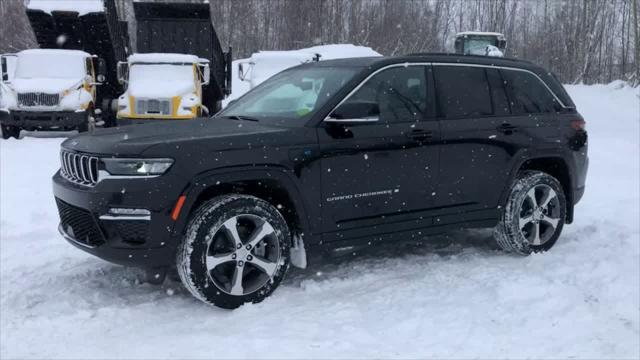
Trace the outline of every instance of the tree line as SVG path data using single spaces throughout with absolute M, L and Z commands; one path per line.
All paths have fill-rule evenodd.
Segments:
M 349 43 L 370 47 L 384 55 L 397 55 L 421 52 L 452 52 L 455 33 L 470 30 L 503 32 L 508 40 L 507 56 L 525 59 L 544 66 L 552 71 L 565 83 L 606 83 L 620 78 L 636 84 L 640 84 L 640 37 L 638 0 L 541 0 L 535 1 L 513 0 L 210 0 L 213 22 L 222 43 L 233 48 L 235 58 L 242 58 L 260 50 L 285 50 L 332 43 Z M 22 0 L 1 0 L 0 8 L 0 51 L 5 52 L 33 47 L 35 42 L 26 18 Z M 130 0 L 116 0 L 122 18 L 132 19 Z

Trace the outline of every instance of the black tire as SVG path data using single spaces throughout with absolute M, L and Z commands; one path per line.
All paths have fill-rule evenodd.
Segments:
M 291 235 L 285 220 L 275 207 L 263 200 L 252 196 L 236 194 L 215 197 L 201 205 L 190 218 L 185 234 L 177 250 L 177 269 L 183 284 L 195 297 L 209 304 L 228 309 L 234 309 L 248 302 L 257 303 L 263 300 L 273 292 L 284 278 L 290 263 L 290 253 Z M 254 248 L 246 248 L 254 237 Z M 239 290 L 235 285 L 238 275 L 240 280 Z M 231 232 L 231 227 L 236 229 L 235 235 Z M 257 234 L 266 234 L 262 238 Z
M 558 180 L 549 174 L 539 171 L 528 171 L 520 172 L 512 187 L 500 220 L 494 231 L 494 237 L 499 246 L 505 251 L 527 256 L 533 252 L 541 252 L 548 251 L 557 241 L 561 233 L 566 217 L 566 197 L 562 186 Z
M 19 127 L 8 125 L 1 125 L 2 137 L 4 139 L 8 139 L 12 137 L 16 139 L 20 139 L 20 133 L 21 129 Z
M 95 128 L 95 114 L 94 109 L 91 105 L 87 110 L 86 112 L 85 121 L 77 126 L 77 129 L 79 133 L 85 132 L 89 131 L 91 127 Z

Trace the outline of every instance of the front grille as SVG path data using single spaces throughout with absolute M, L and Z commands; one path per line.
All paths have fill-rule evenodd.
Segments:
M 135 113 L 142 115 L 172 115 L 172 108 L 170 99 L 137 99 L 135 105 Z
M 61 160 L 61 175 L 66 179 L 77 184 L 85 186 L 94 186 L 98 181 L 98 158 L 90 155 L 62 150 L 60 154 Z
M 61 222 L 61 226 L 65 233 L 77 241 L 90 246 L 97 246 L 105 242 L 104 236 L 93 215 L 88 211 L 71 205 L 57 198 L 56 199 L 57 205 Z
M 20 106 L 57 106 L 59 103 L 59 94 L 35 93 L 18 93 L 18 102 Z

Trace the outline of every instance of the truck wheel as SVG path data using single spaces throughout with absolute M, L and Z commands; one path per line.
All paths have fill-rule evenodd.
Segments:
M 512 252 L 522 255 L 528 255 L 533 252 L 543 252 L 549 250 L 556 242 L 562 230 L 566 216 L 566 200 L 563 188 L 557 179 L 550 175 L 540 171 L 523 171 L 518 176 L 511 189 L 506 205 L 503 210 L 500 221 L 494 230 L 494 237 L 501 248 L 508 252 Z
M 95 128 L 96 123 L 94 110 L 92 106 L 87 109 L 87 115 L 85 121 L 77 127 L 78 132 L 86 132 L 90 130 L 93 131 Z
M 20 137 L 20 133 L 21 129 L 19 127 L 8 125 L 1 125 L 2 134 L 2 138 L 4 139 L 8 139 L 12 137 L 19 139 Z
M 202 204 L 191 217 L 187 226 L 186 233 L 177 250 L 177 269 L 183 284 L 195 297 L 205 302 L 222 308 L 233 309 L 249 302 L 258 303 L 271 294 L 283 280 L 290 263 L 290 250 L 291 236 L 286 222 L 278 210 L 264 200 L 251 196 L 235 194 L 216 197 Z

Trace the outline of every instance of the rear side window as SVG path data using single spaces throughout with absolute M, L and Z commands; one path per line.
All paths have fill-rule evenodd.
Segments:
M 481 67 L 449 66 L 435 66 L 434 70 L 439 112 L 440 117 L 451 119 L 471 117 L 488 116 L 493 115 L 493 113 L 490 90 L 486 74 L 485 69 Z
M 538 78 L 532 74 L 527 72 L 514 70 L 507 70 L 503 69 L 501 72 L 508 95 L 510 99 L 511 110 L 514 115 L 532 114 L 539 113 L 547 113 L 559 111 L 560 107 L 554 97 L 550 92 Z
M 496 69 L 486 69 L 486 72 L 489 83 L 493 108 L 494 115 L 510 115 L 510 107 L 508 99 L 505 90 L 504 86 L 504 82 L 499 71 Z

